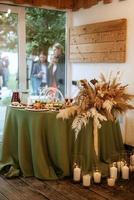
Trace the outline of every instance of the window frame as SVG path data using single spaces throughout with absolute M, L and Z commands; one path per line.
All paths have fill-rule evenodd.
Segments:
M 6 5 L 0 4 L 0 12 L 7 12 L 8 9 L 11 9 L 11 12 L 17 14 L 18 16 L 18 82 L 18 88 L 22 90 L 26 90 L 26 59 L 25 46 L 26 48 L 25 35 L 25 20 L 23 20 L 25 17 L 25 8 L 23 7 L 14 6 L 10 5 Z
M 18 14 L 18 49 L 18 77 L 19 81 L 18 88 L 21 90 L 26 90 L 27 88 L 27 75 L 26 56 L 26 33 L 25 14 L 25 7 L 33 7 L 31 6 L 15 6 L 11 3 L 7 5 L 5 2 L 5 4 L 1 4 L 0 2 L 0 11 L 5 12 L 10 8 L 14 14 L 15 13 Z M 66 40 L 65 47 L 65 68 L 66 72 L 65 77 L 65 96 L 71 96 L 72 77 L 71 62 L 70 64 L 69 57 L 69 29 L 71 25 L 72 27 L 72 12 L 68 10 L 67 11 L 63 10 L 65 13 L 66 11 L 66 31 L 65 42 Z M 49 8 L 43 7 L 40 8 L 47 9 Z M 51 10 L 53 10 L 52 8 Z

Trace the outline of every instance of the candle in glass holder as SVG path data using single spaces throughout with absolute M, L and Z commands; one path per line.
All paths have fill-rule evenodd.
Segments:
M 81 178 L 81 168 L 80 168 L 77 166 L 76 166 L 73 171 L 73 179 L 75 182 L 79 182 Z
M 115 185 L 115 178 L 111 177 L 107 179 L 107 182 L 108 186 L 112 186 L 111 187 Z
M 125 161 L 121 161 L 121 170 L 122 168 L 125 164 Z
M 91 176 L 88 174 L 84 175 L 83 176 L 83 186 L 87 187 L 90 186 L 91 182 Z
M 116 179 L 117 179 L 117 167 L 113 166 L 111 167 L 110 168 L 110 177 Z
M 130 172 L 133 172 L 134 170 L 134 166 L 130 165 L 129 168 Z
M 101 181 L 101 172 L 97 170 L 94 172 L 93 173 L 94 182 L 96 183 L 100 183 Z
M 122 168 L 122 179 L 129 179 L 129 167 L 126 165 L 125 164 Z
M 134 155 L 133 153 L 130 157 L 130 162 L 133 167 L 134 165 Z

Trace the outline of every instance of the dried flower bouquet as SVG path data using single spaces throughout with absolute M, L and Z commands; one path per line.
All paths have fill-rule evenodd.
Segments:
M 79 86 L 78 86 L 80 90 L 74 101 L 73 105 L 70 107 L 60 111 L 57 116 L 57 118 L 60 118 L 67 119 L 71 116 L 74 116 L 74 121 L 73 119 L 72 127 L 75 131 L 76 137 L 83 126 L 86 126 L 90 117 L 93 118 L 95 126 L 98 128 L 102 127 L 101 126 L 101 121 L 111 120 L 115 120 L 118 114 L 121 114 L 125 112 L 129 109 L 134 109 L 134 106 L 130 104 L 130 102 L 134 96 L 128 93 L 127 90 L 128 85 L 123 85 L 119 82 L 120 74 L 118 71 L 116 75 L 113 79 L 111 73 L 107 81 L 106 77 L 102 74 L 100 75 L 100 79 L 98 80 L 92 80 L 89 82 L 86 80 L 80 80 L 79 82 Z

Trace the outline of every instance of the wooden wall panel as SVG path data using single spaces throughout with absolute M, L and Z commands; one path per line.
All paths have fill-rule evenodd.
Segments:
M 70 31 L 70 61 L 73 62 L 91 62 L 95 63 L 103 62 L 105 63 L 116 62 L 120 63 L 125 62 L 126 58 L 126 19 L 118 19 L 120 20 L 116 20 L 98 23 L 85 25 L 83 26 L 73 27 Z
M 76 54 L 77 53 L 73 54 L 74 53 L 70 54 L 70 58 L 71 62 L 77 62 L 88 63 L 86 62 L 91 63 L 116 63 L 125 62 L 125 52 L 105 52 L 103 53 L 89 53 L 81 54 L 83 53 L 79 54 L 80 53 Z
M 125 46 L 124 41 L 119 41 L 121 42 L 115 42 L 117 43 L 113 42 L 101 43 L 85 44 L 81 44 L 76 46 L 77 45 L 71 45 L 70 53 L 79 53 L 79 52 L 84 54 L 85 53 L 94 53 L 101 52 L 99 53 L 108 52 L 118 52 L 122 51 L 125 52 Z

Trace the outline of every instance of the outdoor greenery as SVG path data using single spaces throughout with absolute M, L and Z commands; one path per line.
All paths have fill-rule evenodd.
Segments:
M 26 8 L 26 14 L 25 18 L 26 22 L 26 48 L 27 58 L 31 55 L 36 55 L 42 50 L 48 53 L 48 49 L 53 46 L 53 44 L 58 42 L 65 46 L 65 32 L 66 16 L 65 12 L 52 10 L 48 10 L 37 8 Z M 11 12 L 11 10 L 8 10 L 8 12 L 0 12 L 0 62 L 3 56 L 8 55 L 11 53 L 18 53 L 18 15 Z M 6 110 L 6 106 L 10 104 L 11 102 L 11 93 L 7 94 L 7 96 L 2 94 L 2 90 L 1 89 L 0 102 L 1 115 L 0 126 L 0 134 L 3 130 L 3 127 L 4 123 L 3 123 Z M 18 87 L 18 83 L 16 80 L 17 75 L 15 74 L 11 74 L 9 75 L 8 86 L 8 91 L 12 91 Z M 4 53 L 8 53 L 8 54 L 3 55 Z M 12 68 L 15 65 L 11 65 Z M 9 62 L 10 64 L 10 59 Z
M 0 15 L 0 50 L 11 51 L 17 51 L 18 47 L 17 24 L 18 23 L 17 20 L 17 15 L 12 13 L 10 14 L 1 12 Z
M 43 50 L 46 52 L 48 52 L 48 48 L 51 47 L 54 43 L 58 42 L 62 44 L 64 47 L 65 43 L 65 21 L 66 15 L 65 17 L 65 12 L 57 11 L 53 10 L 46 10 L 38 8 L 26 8 L 26 33 L 27 49 L 27 53 L 30 54 L 38 54 L 39 51 Z
M 65 12 L 53 10 L 49 10 L 37 8 L 26 8 L 26 51 L 28 55 L 32 54 L 37 55 L 39 51 L 44 50 L 42 51 L 48 52 L 48 48 L 53 46 L 52 45 L 57 42 L 61 43 L 64 47 L 65 43 L 65 19 L 66 17 Z M 18 49 L 18 39 L 17 26 L 18 22 L 17 15 L 12 13 L 6 13 L 0 12 L 0 48 L 1 50 L 10 51 L 17 51 Z

